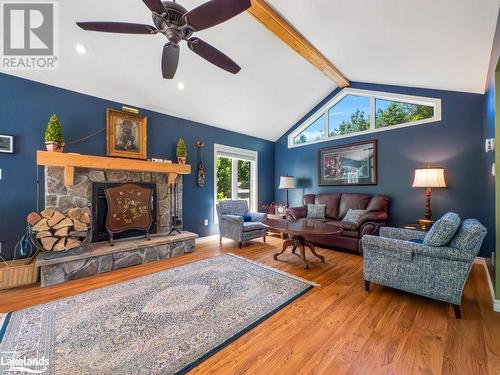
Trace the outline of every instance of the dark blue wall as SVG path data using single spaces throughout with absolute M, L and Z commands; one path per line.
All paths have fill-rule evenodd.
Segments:
M 484 96 L 475 94 L 372 84 L 352 83 L 351 87 L 355 88 L 438 98 L 442 99 L 442 121 L 423 125 L 391 130 L 289 149 L 287 145 L 287 135 L 303 122 L 306 116 L 277 141 L 275 145 L 275 186 L 277 186 L 280 175 L 294 175 L 300 188 L 290 191 L 290 205 L 300 205 L 303 193 L 336 192 L 355 192 L 387 195 L 390 199 L 390 225 L 399 225 L 415 222 L 417 218 L 423 217 L 424 205 L 424 189 L 411 188 L 414 169 L 429 164 L 446 168 L 447 189 L 434 189 L 432 203 L 434 218 L 449 210 L 458 212 L 463 218 L 476 217 L 487 226 L 489 233 L 482 250 L 482 255 L 489 256 L 493 248 L 494 216 L 489 206 L 492 188 L 486 177 L 490 168 L 484 151 L 483 116 Z M 378 186 L 343 187 L 318 187 L 317 154 L 319 148 L 372 139 L 378 140 Z M 275 198 L 279 201 L 284 201 L 284 192 L 275 189 Z M 315 111 L 339 91 L 336 90 L 314 109 L 310 113 Z
M 36 209 L 36 177 L 35 154 L 36 150 L 45 148 L 43 137 L 48 118 L 54 113 L 58 115 L 63 127 L 66 140 L 70 141 L 87 135 L 105 127 L 106 119 L 105 114 L 108 107 L 120 109 L 122 104 L 6 75 L 0 73 L 0 134 L 14 135 L 16 139 L 16 151 L 14 155 L 0 153 L 0 167 L 2 171 L 2 180 L 0 180 L 0 241 L 8 241 L 1 256 L 10 257 L 14 245 L 23 232 L 26 214 Z M 140 113 L 148 117 L 148 158 L 154 157 L 175 160 L 175 149 L 178 138 L 183 137 L 186 141 L 188 148 L 188 161 L 193 167 L 193 174 L 184 177 L 184 209 L 185 229 L 203 236 L 217 233 L 217 227 L 213 225 L 213 144 L 217 143 L 259 151 L 259 203 L 273 202 L 274 194 L 272 183 L 274 176 L 274 147 L 272 142 L 228 131 L 159 113 L 141 109 Z M 105 135 L 101 134 L 83 142 L 65 148 L 65 152 L 73 152 L 97 155 L 105 155 L 106 150 Z M 204 158 L 207 180 L 204 188 L 199 188 L 196 184 L 197 157 L 196 140 L 205 140 Z M 205 218 L 209 219 L 210 226 L 206 227 L 202 224 Z M 43 185 L 43 169 L 40 168 L 41 181 Z

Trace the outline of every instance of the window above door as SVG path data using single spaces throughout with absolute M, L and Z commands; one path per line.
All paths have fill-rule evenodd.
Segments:
M 334 139 L 350 137 L 368 133 L 424 124 L 441 120 L 441 99 L 431 98 L 357 89 L 347 88 L 344 89 L 312 115 L 288 136 L 288 148 L 297 147 L 309 144 L 328 141 Z

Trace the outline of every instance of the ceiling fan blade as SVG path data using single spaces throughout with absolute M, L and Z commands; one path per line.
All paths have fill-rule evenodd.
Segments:
M 160 15 L 166 12 L 165 8 L 162 3 L 161 0 L 143 0 L 144 4 L 153 12 L 155 12 Z
M 117 22 L 77 22 L 77 25 L 81 28 L 85 30 L 91 31 L 106 32 L 116 33 L 139 34 L 155 34 L 159 31 L 153 26 L 142 24 L 127 23 Z
M 162 61 L 162 70 L 163 78 L 168 79 L 172 79 L 175 75 L 178 66 L 180 49 L 179 46 L 171 43 L 166 43 L 163 50 Z
M 242 69 L 234 61 L 211 45 L 198 38 L 192 38 L 188 40 L 188 45 L 190 49 L 201 57 L 222 69 L 234 74 L 236 74 Z
M 190 11 L 185 15 L 190 26 L 194 28 L 197 31 L 203 30 L 226 21 L 243 12 L 251 6 L 250 0 L 211 0 Z

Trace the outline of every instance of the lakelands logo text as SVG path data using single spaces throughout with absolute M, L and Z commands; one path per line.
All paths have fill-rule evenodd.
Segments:
M 37 374 L 41 374 L 45 373 L 48 369 L 49 364 L 49 360 L 43 356 L 39 358 L 28 358 L 25 356 L 21 357 L 20 358 L 16 352 L 0 352 L 0 371 L 2 374 L 12 372 L 18 373 Z
M 6 70 L 58 70 L 59 43 L 58 34 L 58 3 L 47 1 L 3 1 L 1 5 L 2 11 L 2 53 L 0 67 Z

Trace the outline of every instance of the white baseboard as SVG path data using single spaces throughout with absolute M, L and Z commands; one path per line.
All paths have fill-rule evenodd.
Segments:
M 477 257 L 474 259 L 474 263 L 478 264 L 483 265 L 488 283 L 493 304 L 493 308 L 495 312 L 500 312 L 500 300 L 496 299 L 495 297 L 495 293 L 493 284 L 490 273 L 488 269 L 488 266 L 484 257 Z
M 496 299 L 494 301 L 494 311 L 499 312 L 500 312 L 500 300 Z

